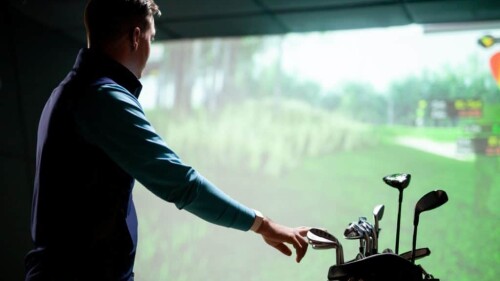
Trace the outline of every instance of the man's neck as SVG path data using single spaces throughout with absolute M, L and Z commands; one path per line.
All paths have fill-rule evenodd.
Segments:
M 88 44 L 88 48 L 93 49 L 102 53 L 121 64 L 134 74 L 137 78 L 138 77 L 135 69 L 132 57 L 132 48 L 129 47 L 124 39 L 120 39 L 122 40 L 118 40 L 101 44 Z

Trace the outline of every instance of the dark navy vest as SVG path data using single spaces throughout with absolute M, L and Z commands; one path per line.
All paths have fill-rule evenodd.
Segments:
M 109 158 L 100 148 L 90 143 L 78 132 L 73 114 L 78 108 L 78 99 L 84 95 L 94 93 L 96 88 L 104 84 L 115 83 L 121 85 L 137 97 L 141 89 L 141 85 L 134 75 L 121 65 L 103 55 L 87 50 L 81 50 L 73 69 L 58 87 L 54 91 L 46 104 L 40 119 L 38 132 L 36 174 L 34 186 L 32 217 L 32 237 L 35 247 L 26 256 L 27 280 L 133 280 L 133 269 L 137 240 L 137 219 L 132 199 L 132 191 L 134 179 Z

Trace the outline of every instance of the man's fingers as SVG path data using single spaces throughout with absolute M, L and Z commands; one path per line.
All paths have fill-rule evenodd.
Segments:
M 302 237 L 306 234 L 303 235 L 301 230 L 299 230 L 299 235 L 301 235 L 302 236 L 296 236 L 293 244 L 296 251 L 296 256 L 297 254 L 296 261 L 299 262 L 300 262 L 303 257 L 305 256 L 308 246 L 308 244 L 304 237 Z M 308 231 L 304 232 L 307 233 L 307 232 Z
M 298 231 L 301 236 L 306 236 L 308 231 L 312 228 L 308 227 L 307 227 L 301 226 L 303 227 L 298 227 L 297 229 Z
M 272 227 L 270 228 L 261 227 L 260 233 L 263 237 L 266 243 L 275 248 L 285 255 L 290 256 L 293 254 L 292 249 L 286 244 L 290 244 L 294 247 L 296 255 L 296 261 L 300 262 L 305 255 L 308 247 L 308 243 L 305 237 L 310 229 L 310 227 L 304 227 L 290 228 L 275 224 L 271 223 L 267 225 Z
M 292 251 L 284 244 L 283 243 L 279 243 L 271 246 L 273 246 L 273 247 L 277 249 L 282 253 L 288 256 L 290 256 L 292 255 Z

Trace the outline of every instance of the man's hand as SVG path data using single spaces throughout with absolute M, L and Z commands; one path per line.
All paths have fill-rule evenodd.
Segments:
M 267 218 L 264 218 L 263 222 L 259 228 L 256 232 L 262 235 L 263 238 L 266 243 L 275 248 L 284 254 L 288 256 L 292 256 L 292 250 L 284 243 L 291 244 L 295 248 L 296 254 L 296 261 L 299 263 L 306 253 L 308 246 L 307 241 L 305 237 L 307 233 L 310 228 L 306 227 L 302 227 L 292 228 L 281 225 L 274 222 Z

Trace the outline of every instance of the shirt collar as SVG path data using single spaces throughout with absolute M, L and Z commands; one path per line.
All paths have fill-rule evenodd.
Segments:
M 78 72 L 83 72 L 91 78 L 94 77 L 107 77 L 114 81 L 125 88 L 137 98 L 138 98 L 142 89 L 142 85 L 135 75 L 123 65 L 98 50 L 84 48 L 80 50 L 73 69 Z

